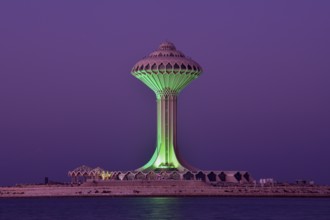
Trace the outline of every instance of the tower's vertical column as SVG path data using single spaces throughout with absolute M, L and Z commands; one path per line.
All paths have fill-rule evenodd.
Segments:
M 166 130 L 168 121 L 167 120 L 167 110 L 166 106 L 167 106 L 166 100 L 166 96 L 162 94 L 161 99 L 162 106 L 161 117 L 162 118 L 161 125 L 161 129 L 162 139 L 161 137 L 162 143 L 161 148 L 162 153 L 161 158 L 162 159 L 161 164 L 162 167 L 167 167 L 167 147 L 168 143 L 167 136 L 167 132 Z
M 171 150 L 171 155 L 176 155 L 176 157 L 180 155 L 177 155 L 178 151 L 177 153 L 177 95 L 172 95 L 174 96 L 171 96 L 171 113 L 172 127 L 171 125 L 172 132 L 171 141 L 173 145 L 172 149 Z
M 177 94 L 159 94 L 157 97 L 157 123 L 158 123 L 157 127 L 158 131 L 157 130 L 158 156 L 157 161 L 159 166 L 163 168 L 176 168 L 180 165 L 177 159 L 175 150 L 176 138 L 176 122 Z
M 156 153 L 158 157 L 161 153 L 161 146 L 163 142 L 162 139 L 163 136 L 161 132 L 162 132 L 162 127 L 161 129 L 162 123 L 162 113 L 161 115 L 162 110 L 162 106 L 161 97 L 157 95 L 157 143 L 155 155 Z

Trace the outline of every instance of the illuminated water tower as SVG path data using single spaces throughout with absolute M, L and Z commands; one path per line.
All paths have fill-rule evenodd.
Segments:
M 176 170 L 181 171 L 190 170 L 194 170 L 194 168 L 185 163 L 183 159 L 179 155 L 177 143 L 177 101 L 179 93 L 193 80 L 199 77 L 202 72 L 202 68 L 198 63 L 187 57 L 181 52 L 177 50 L 173 43 L 167 42 L 163 42 L 156 51 L 152 52 L 146 57 L 136 63 L 132 69 L 131 73 L 155 92 L 157 100 L 157 140 L 156 149 L 152 157 L 147 164 L 137 170 L 139 171 L 160 170 Z

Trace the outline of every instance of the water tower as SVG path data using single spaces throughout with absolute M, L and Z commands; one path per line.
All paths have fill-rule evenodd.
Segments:
M 152 170 L 156 171 L 165 170 L 176 170 L 180 171 L 195 170 L 194 168 L 185 163 L 178 152 L 177 139 L 177 101 L 179 93 L 193 80 L 199 77 L 202 72 L 202 68 L 198 63 L 187 57 L 181 52 L 177 50 L 173 43 L 169 42 L 163 42 L 156 51 L 152 52 L 146 57 L 136 63 L 132 69 L 131 73 L 155 92 L 157 101 L 157 140 L 156 149 L 152 157 L 147 164 L 137 170 L 140 171 L 148 171 Z

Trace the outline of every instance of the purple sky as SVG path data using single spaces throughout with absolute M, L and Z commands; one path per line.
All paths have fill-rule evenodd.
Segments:
M 141 58 L 157 48 L 162 41 L 169 40 L 180 50 L 198 62 L 204 69 L 204 74 L 184 90 L 179 96 L 178 123 L 179 147 L 184 158 L 191 164 L 202 169 L 229 170 L 248 170 L 255 178 L 272 177 L 278 180 L 312 179 L 319 183 L 330 183 L 330 1 L 198 1 L 128 1 L 13 1 L 5 0 L 0 2 L 0 162 L 1 173 L 0 185 L 30 182 L 41 182 L 46 175 L 53 180 L 67 180 L 67 171 L 83 164 L 94 167 L 99 166 L 111 170 L 130 170 L 142 166 L 152 155 L 156 140 L 156 105 L 154 93 L 130 74 L 131 67 Z

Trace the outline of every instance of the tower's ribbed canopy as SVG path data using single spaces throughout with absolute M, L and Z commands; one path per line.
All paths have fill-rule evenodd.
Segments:
M 178 51 L 173 43 L 166 41 L 161 43 L 158 49 L 151 53 L 146 57 L 137 62 L 132 69 L 132 73 L 145 70 L 149 73 L 158 73 L 159 70 L 161 74 L 162 73 L 182 73 L 201 74 L 202 70 L 201 66 L 193 60 L 185 56 L 182 52 Z

